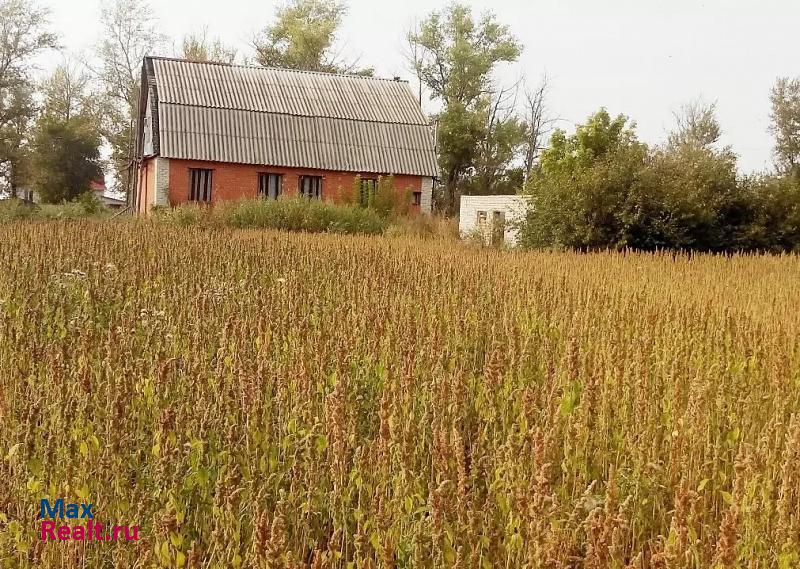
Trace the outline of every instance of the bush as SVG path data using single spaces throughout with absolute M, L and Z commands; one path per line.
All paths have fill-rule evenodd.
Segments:
M 744 180 L 737 178 L 736 158 L 732 151 L 692 137 L 674 138 L 663 147 L 649 148 L 637 141 L 633 129 L 622 116 L 613 120 L 602 110 L 568 138 L 562 131 L 556 131 L 536 173 L 532 176 L 527 188 L 532 197 L 532 206 L 520 228 L 520 245 L 532 248 L 570 248 L 584 251 L 627 248 L 649 251 L 668 249 L 715 252 L 750 251 L 790 251 L 800 249 L 800 183 L 789 176 L 782 178 L 764 177 Z
M 447 217 L 430 215 L 413 215 L 415 216 L 401 217 L 394 220 L 386 232 L 387 235 L 393 237 L 411 237 L 421 239 L 459 240 L 459 236 L 458 223 L 456 219 Z
M 36 215 L 36 206 L 27 202 L 14 198 L 0 201 L 0 223 L 10 222 L 12 221 L 31 218 Z
M 106 216 L 110 213 L 91 192 L 85 192 L 72 201 L 59 204 L 34 204 L 17 199 L 3 200 L 0 204 L 0 223 L 20 219 L 77 219 Z
M 240 228 L 264 228 L 315 233 L 382 234 L 388 223 L 373 210 L 355 206 L 337 205 L 327 202 L 296 197 L 291 197 L 278 200 L 246 200 L 234 202 L 223 202 L 212 207 L 189 204 L 157 212 L 157 217 L 181 225 L 189 225 L 202 223 Z

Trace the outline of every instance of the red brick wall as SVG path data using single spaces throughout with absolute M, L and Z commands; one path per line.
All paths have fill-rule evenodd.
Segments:
M 283 174 L 283 195 L 294 195 L 298 193 L 300 175 L 322 176 L 322 199 L 336 202 L 341 200 L 343 193 L 351 193 L 357 173 L 328 171 L 310 169 L 271 167 L 211 162 L 170 159 L 169 174 L 169 197 L 170 205 L 177 205 L 188 201 L 189 191 L 189 168 L 213 169 L 212 202 L 250 198 L 256 198 L 258 193 L 258 173 L 270 173 Z M 394 185 L 397 191 L 421 191 L 422 176 L 394 175 Z M 361 178 L 378 178 L 376 174 L 363 173 Z

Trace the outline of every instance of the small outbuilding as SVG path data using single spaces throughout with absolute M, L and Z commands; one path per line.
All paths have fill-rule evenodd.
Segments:
M 459 230 L 462 237 L 478 236 L 488 244 L 499 245 L 504 243 L 512 246 L 517 244 L 518 238 L 518 225 L 524 218 L 529 206 L 529 198 L 521 195 L 481 195 L 469 196 L 463 195 L 460 199 Z

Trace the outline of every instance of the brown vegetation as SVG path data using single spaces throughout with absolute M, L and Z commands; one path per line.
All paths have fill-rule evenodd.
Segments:
M 83 222 L 10 223 L 0 226 L 0 565 L 10 567 L 678 567 L 793 566 L 800 550 L 800 297 L 800 258 L 790 257 L 513 253 L 457 247 L 442 241 L 282 233 L 156 224 Z M 108 544 L 40 543 L 35 522 L 41 497 L 83 498 L 93 502 L 97 521 L 140 525 L 141 542 Z

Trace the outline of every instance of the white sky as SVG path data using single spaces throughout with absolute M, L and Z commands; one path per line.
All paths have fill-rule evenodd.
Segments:
M 723 142 L 731 145 L 740 158 L 740 169 L 746 172 L 770 168 L 772 141 L 768 129 L 770 87 L 778 76 L 800 76 L 800 42 L 796 26 L 800 18 L 800 1 L 790 0 L 466 0 L 476 13 L 491 8 L 526 47 L 518 65 L 501 73 L 511 83 L 523 74 L 535 83 L 544 71 L 549 75 L 551 87 L 548 103 L 552 113 L 564 119 L 562 126 L 568 129 L 603 105 L 613 114 L 624 113 L 637 122 L 640 139 L 650 143 L 661 142 L 672 125 L 674 111 L 683 103 L 699 98 L 718 104 L 718 116 L 725 132 Z M 346 54 L 361 57 L 361 65 L 375 67 L 378 75 L 413 80 L 403 58 L 404 32 L 414 20 L 446 5 L 446 0 L 349 0 L 350 9 L 340 38 Z M 241 55 L 251 55 L 250 38 L 270 21 L 278 2 L 267 0 L 150 0 L 161 29 L 177 41 L 186 33 L 208 27 L 209 33 L 238 48 Z M 100 0 L 40 0 L 52 10 L 51 20 L 66 50 L 71 53 L 90 48 L 97 40 Z M 52 53 L 45 65 L 54 65 L 62 57 Z

